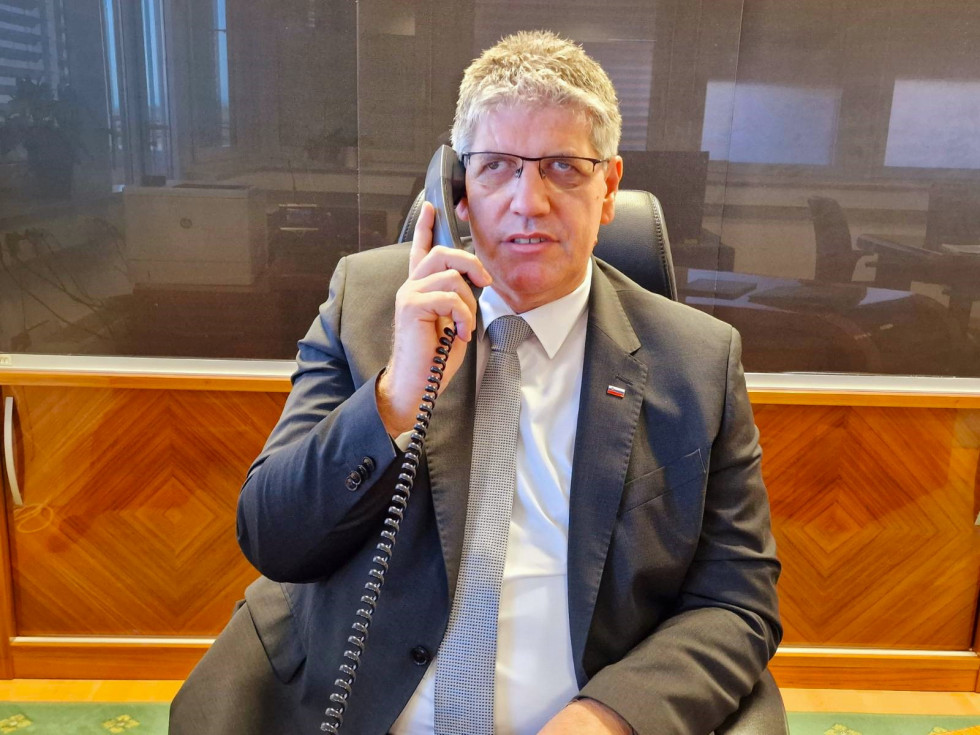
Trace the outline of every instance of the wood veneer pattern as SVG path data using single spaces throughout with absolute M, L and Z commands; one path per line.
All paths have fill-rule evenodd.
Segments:
M 224 626 L 244 588 L 257 574 L 240 553 L 234 535 L 237 496 L 244 474 L 280 414 L 285 395 L 240 392 L 156 391 L 21 386 L 8 389 L 15 395 L 20 415 L 19 433 L 24 459 L 21 475 L 25 506 L 8 513 L 11 545 L 14 610 L 18 635 L 213 635 Z
M 779 587 L 786 643 L 791 644 L 968 650 L 973 644 L 980 563 L 980 534 L 976 526 L 978 449 L 980 434 L 977 411 L 951 409 L 762 405 L 754 407 L 764 452 L 763 471 L 769 488 L 774 530 L 784 571 Z
M 21 472 L 28 507 L 8 512 L 14 568 L 15 634 L 215 635 L 227 621 L 232 603 L 255 575 L 234 544 L 234 508 L 242 476 L 277 418 L 286 397 L 279 393 L 18 386 L 6 389 L 17 397 L 20 416 Z M 772 499 L 774 526 L 785 571 L 780 587 L 787 643 L 965 650 L 973 643 L 980 555 L 975 519 L 978 507 L 978 411 L 947 408 L 897 408 L 761 404 L 755 407 L 765 453 L 763 466 Z

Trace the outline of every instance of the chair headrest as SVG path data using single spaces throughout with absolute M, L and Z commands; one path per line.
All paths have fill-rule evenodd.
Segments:
M 619 270 L 648 290 L 676 301 L 677 292 L 668 236 L 662 209 L 657 198 L 648 192 L 637 190 L 620 190 L 617 194 L 614 221 L 600 227 L 595 255 Z M 424 197 L 424 192 L 419 192 L 400 231 L 399 242 L 410 242 Z M 461 235 L 469 236 L 468 222 L 459 222 Z

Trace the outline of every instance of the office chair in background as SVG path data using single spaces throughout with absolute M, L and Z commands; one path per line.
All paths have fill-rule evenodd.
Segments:
M 860 252 L 853 249 L 849 226 L 842 208 L 836 200 L 828 197 L 816 196 L 808 199 L 816 243 L 816 253 L 815 280 L 827 282 L 851 282 L 856 265 L 861 256 Z

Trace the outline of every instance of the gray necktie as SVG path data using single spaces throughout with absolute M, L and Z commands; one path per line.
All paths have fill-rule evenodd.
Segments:
M 516 449 L 520 411 L 520 366 L 516 349 L 531 332 L 529 325 L 518 315 L 498 317 L 488 327 L 491 351 L 482 380 L 476 407 L 470 484 L 460 571 L 446 635 L 438 652 L 435 693 L 435 732 L 439 735 L 492 735 L 497 623 L 502 574 L 506 556 L 513 499 L 516 488 Z

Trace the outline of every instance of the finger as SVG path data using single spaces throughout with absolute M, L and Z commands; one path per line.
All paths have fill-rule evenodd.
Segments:
M 464 250 L 442 246 L 435 246 L 412 267 L 411 278 L 423 278 L 434 273 L 450 270 L 457 271 L 467 278 L 474 286 L 481 287 L 489 286 L 492 282 L 492 277 L 475 254 Z
M 447 317 L 439 317 L 437 321 L 437 332 L 440 337 L 446 335 L 447 330 L 451 330 L 456 336 L 459 336 L 459 330 L 451 318 Z M 464 339 L 463 341 L 468 341 L 468 339 Z
M 412 294 L 408 300 L 410 307 L 428 315 L 426 321 L 431 320 L 438 324 L 441 318 L 448 318 L 452 320 L 459 338 L 465 342 L 469 341 L 476 324 L 475 310 L 468 305 L 461 295 L 453 291 Z
M 433 205 L 428 202 L 423 202 L 415 227 L 410 252 L 409 272 L 413 274 L 415 269 L 432 247 L 433 235 L 432 231 L 435 220 L 435 211 Z
M 471 287 L 457 270 L 443 270 L 418 279 L 412 279 L 407 287 L 407 291 L 417 293 L 427 293 L 445 291 L 451 291 L 458 294 L 475 313 L 476 309 L 476 298 Z

